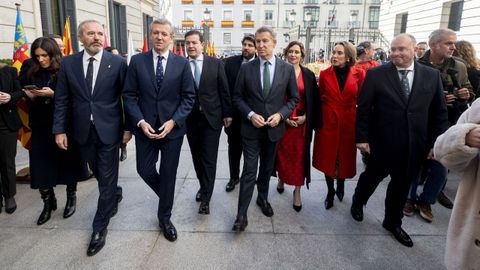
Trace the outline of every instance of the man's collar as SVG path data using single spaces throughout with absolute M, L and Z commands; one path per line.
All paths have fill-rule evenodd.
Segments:
M 405 68 L 397 67 L 396 65 L 396 67 L 398 71 L 403 70 L 415 71 L 414 70 L 415 61 L 412 61 L 412 63 L 409 67 Z
M 165 50 L 167 51 L 162 54 L 157 53 L 154 49 L 152 49 L 152 53 L 155 59 L 159 57 L 157 56 L 161 56 L 160 55 L 164 57 L 164 59 L 168 59 L 169 54 L 169 50 Z
M 94 55 L 90 55 L 85 49 L 83 52 L 83 60 L 86 61 L 87 61 L 92 57 L 96 60 L 100 62 L 103 55 L 103 49 L 98 52 L 98 53 Z
M 268 59 L 264 59 L 261 57 L 259 57 L 261 64 L 262 64 L 267 61 L 271 64 L 273 64 L 275 60 L 275 55 L 272 55 L 272 57 Z
M 198 61 L 202 61 L 204 60 L 204 56 L 203 53 L 201 54 L 196 58 L 194 58 L 188 57 L 189 61 L 193 61 L 194 60 Z

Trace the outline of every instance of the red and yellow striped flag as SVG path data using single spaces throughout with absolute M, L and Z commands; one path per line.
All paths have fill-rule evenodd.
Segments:
M 28 50 L 27 40 L 20 13 L 20 4 L 16 4 L 17 8 L 16 23 L 16 27 L 14 39 L 14 44 L 13 65 L 19 73 L 21 67 L 24 60 L 30 58 Z M 22 98 L 18 103 L 18 111 L 23 127 L 19 130 L 18 139 L 24 148 L 29 149 L 30 145 L 31 129 L 29 128 L 28 109 L 25 98 Z
M 70 16 L 67 16 L 66 18 L 63 35 L 62 39 L 65 46 L 64 53 L 63 51 L 65 57 L 66 56 L 73 54 L 73 52 L 71 40 L 70 21 Z

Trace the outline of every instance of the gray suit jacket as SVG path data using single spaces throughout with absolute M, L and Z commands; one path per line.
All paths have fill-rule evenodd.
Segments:
M 294 69 L 291 65 L 278 58 L 275 61 L 275 70 L 273 76 L 273 82 L 268 96 L 264 98 L 262 94 L 262 88 L 260 76 L 260 61 L 258 58 L 250 62 L 242 65 L 236 81 L 233 102 L 236 109 L 240 112 L 241 118 L 241 135 L 247 138 L 254 139 L 259 138 L 263 129 L 267 129 L 269 138 L 273 142 L 278 141 L 282 136 L 285 130 L 285 125 L 281 124 L 275 127 L 266 127 L 259 129 L 253 126 L 247 115 L 252 111 L 262 116 L 266 119 L 270 116 L 277 112 L 281 114 L 283 119 L 288 118 L 298 102 L 298 92 Z

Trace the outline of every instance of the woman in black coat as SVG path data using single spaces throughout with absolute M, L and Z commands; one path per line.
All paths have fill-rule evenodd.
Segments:
M 54 106 L 54 92 L 62 55 L 56 42 L 50 38 L 41 37 L 35 40 L 31 47 L 32 60 L 30 69 L 22 79 L 23 90 L 28 97 L 29 113 L 29 123 L 32 131 L 31 140 L 31 146 L 29 152 L 30 162 L 31 188 L 39 190 L 45 204 L 36 224 L 41 225 L 50 219 L 52 211 L 56 210 L 57 206 L 54 189 L 57 184 L 67 184 L 67 200 L 63 216 L 67 218 L 74 214 L 76 207 L 76 191 L 77 181 L 86 178 L 85 171 L 71 142 L 68 151 L 64 151 L 58 148 L 52 133 Z
M 456 49 L 453 55 L 461 58 L 464 62 L 467 68 L 468 78 L 472 86 L 472 88 L 476 96 L 475 98 L 478 98 L 480 94 L 480 60 L 476 56 L 476 51 L 472 44 L 468 41 L 460 40 L 462 41 L 457 41 L 456 45 Z
M 18 113 L 16 103 L 22 97 L 22 93 L 19 82 L 17 79 L 17 70 L 0 62 L 0 214 L 3 206 L 3 199 L 5 199 L 5 211 L 10 214 L 14 212 L 17 208 L 14 196 L 16 193 L 16 182 L 15 161 L 17 142 L 18 131 L 22 125 Z

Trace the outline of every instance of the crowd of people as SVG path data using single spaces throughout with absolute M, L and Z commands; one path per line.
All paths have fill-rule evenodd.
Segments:
M 203 35 L 197 29 L 185 33 L 186 57 L 173 54 L 169 48 L 173 41 L 173 27 L 167 19 L 157 19 L 150 24 L 150 40 L 154 47 L 146 53 L 134 55 L 128 65 L 114 48 L 103 49 L 104 31 L 102 24 L 95 20 L 87 20 L 79 24 L 77 33 L 85 50 L 63 58 L 59 36 L 40 37 L 31 44 L 32 58 L 24 62 L 19 77 L 13 68 L 0 65 L 0 162 L 1 188 L 0 213 L 5 199 L 5 211 L 10 214 L 15 211 L 15 161 L 17 132 L 21 125 L 15 104 L 22 97 L 27 99 L 32 136 L 29 152 L 32 189 L 38 189 L 44 205 L 36 224 L 43 225 L 57 208 L 54 187 L 66 184 L 66 203 L 62 217 L 67 218 L 75 214 L 77 182 L 88 179 L 90 169 L 98 180 L 99 198 L 87 254 L 92 257 L 105 246 L 109 221 L 117 213 L 123 190 L 118 184 L 119 149 L 135 137 L 137 173 L 159 198 L 157 217 L 160 229 L 170 242 L 179 237 L 171 219 L 181 147 L 186 134 L 200 188 L 195 195 L 200 215 L 210 215 L 210 203 L 215 183 L 219 141 L 223 127 L 227 135 L 230 178 L 225 188 L 229 193 L 240 183 L 238 206 L 232 230 L 241 233 L 248 225 L 248 210 L 256 185 L 258 193 L 256 203 L 267 218 L 275 215 L 269 200 L 269 182 L 272 175 L 278 176 L 277 193 L 283 193 L 286 185 L 294 186 L 292 204 L 296 212 L 302 211 L 301 186 L 309 187 L 312 167 L 324 173 L 327 189 L 325 209 L 333 208 L 335 196 L 341 202 L 345 195 L 345 180 L 357 174 L 356 161 L 357 149 L 363 154 L 364 167 L 352 197 L 351 216 L 360 223 L 364 217 L 363 208 L 381 181 L 390 176 L 385 198 L 385 216 L 382 224 L 403 246 L 412 247 L 414 242 L 401 226 L 403 215 L 412 216 L 417 211 L 428 223 L 434 219 L 431 206 L 437 199 L 447 206 L 454 208 L 447 236 L 446 266 L 450 269 L 467 269 L 480 265 L 478 166 L 480 134 L 478 100 L 469 108 L 479 91 L 480 63 L 469 41 L 457 41 L 455 32 L 446 28 L 433 31 L 426 42 L 418 42 L 411 34 L 400 34 L 393 38 L 387 62 L 374 60 L 375 46 L 368 40 L 356 46 L 347 40 L 334 43 L 330 59 L 331 66 L 316 75 L 302 65 L 305 54 L 304 45 L 298 41 L 291 41 L 283 52 L 284 59 L 275 56 L 276 34 L 270 27 L 261 27 L 252 35 L 245 35 L 242 40 L 242 54 L 222 60 L 205 55 Z M 448 172 L 447 168 L 466 171 L 454 204 L 443 194 Z M 417 186 L 424 184 L 422 193 L 417 195 Z M 242 154 L 244 160 L 242 171 L 239 164 Z

